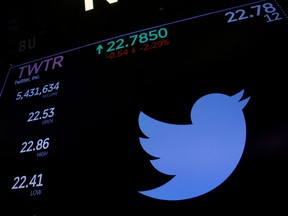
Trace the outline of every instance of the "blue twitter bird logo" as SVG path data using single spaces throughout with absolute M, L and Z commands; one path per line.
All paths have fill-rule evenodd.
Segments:
M 212 93 L 204 96 L 197 100 L 193 106 L 191 113 L 191 120 L 192 124 L 184 125 L 178 125 L 166 123 L 153 119 L 142 112 L 139 115 L 139 124 L 140 128 L 147 138 L 140 138 L 140 142 L 143 149 L 151 155 L 158 159 L 150 160 L 152 164 L 159 172 L 174 176 L 170 181 L 156 188 L 138 192 L 152 198 L 164 200 L 181 200 L 193 198 L 204 194 L 214 189 L 222 183 L 229 177 L 236 167 L 242 156 L 244 150 L 246 138 L 246 124 L 243 109 L 251 97 L 241 100 L 244 90 L 243 90 L 232 96 L 219 93 Z

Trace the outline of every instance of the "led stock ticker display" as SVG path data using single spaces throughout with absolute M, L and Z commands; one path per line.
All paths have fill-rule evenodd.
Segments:
M 176 18 L 166 17 L 164 22 L 142 28 L 133 28 L 128 33 L 114 34 L 101 39 L 95 32 L 96 40 L 91 43 L 43 56 L 11 66 L 6 72 L 0 91 L 1 119 L 1 151 L 2 174 L 0 184 L 0 201 L 6 204 L 12 216 L 20 211 L 10 206 L 19 206 L 24 216 L 49 216 L 81 210 L 83 214 L 94 208 L 103 209 L 105 205 L 120 205 L 123 212 L 138 210 L 161 209 L 200 209 L 204 206 L 216 207 L 224 200 L 234 207 L 242 206 L 228 199 L 251 190 L 255 185 L 243 189 L 241 178 L 247 184 L 248 175 L 245 170 L 249 170 L 258 182 L 264 175 L 264 168 L 259 171 L 259 177 L 251 170 L 259 165 L 248 157 L 253 154 L 254 143 L 260 143 L 257 136 L 275 127 L 283 130 L 285 118 L 280 118 L 286 108 L 276 99 L 268 105 L 261 95 L 272 93 L 277 99 L 285 95 L 285 86 L 276 84 L 277 69 L 270 80 L 260 81 L 249 75 L 254 68 L 267 72 L 270 66 L 276 69 L 284 64 L 282 55 L 278 53 L 279 47 L 287 46 L 287 12 L 279 1 L 246 1 L 240 4 L 225 6 L 212 6 L 218 10 L 197 11 L 194 7 L 191 15 L 186 7 L 184 15 L 175 14 Z M 85 1 L 86 12 L 94 10 L 93 2 Z M 201 144 L 206 147 L 190 147 L 188 141 Z M 265 110 L 266 123 L 260 121 Z M 266 89 L 267 84 L 273 85 L 271 92 Z M 277 121 L 268 116 L 278 114 Z M 258 193 L 252 192 L 254 196 L 264 200 Z M 219 114 L 220 118 L 213 118 L 213 113 Z M 96 204 L 91 196 L 99 198 Z M 26 45 L 21 42 L 19 49 Z M 181 141 L 181 146 L 173 145 Z M 229 133 L 229 138 L 223 138 Z M 184 166 L 190 163 L 194 166 Z

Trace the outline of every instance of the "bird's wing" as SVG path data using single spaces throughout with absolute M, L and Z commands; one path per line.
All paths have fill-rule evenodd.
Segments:
M 152 118 L 141 112 L 139 116 L 139 124 L 140 128 L 147 138 L 140 138 L 140 142 L 142 147 L 146 152 L 155 157 L 159 158 L 159 159 L 151 161 L 155 168 L 164 172 L 168 174 L 173 174 L 173 163 L 173 159 L 177 153 L 179 146 L 177 146 L 177 137 L 180 136 L 176 133 L 179 131 L 179 125 L 177 125 L 161 122 Z

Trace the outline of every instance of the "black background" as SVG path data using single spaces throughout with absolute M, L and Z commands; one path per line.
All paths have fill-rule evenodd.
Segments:
M 277 1 L 281 8 L 276 7 L 283 20 L 267 23 L 263 16 L 227 24 L 227 18 L 221 12 L 177 23 L 172 22 L 185 18 L 244 4 L 250 1 L 221 1 L 216 3 L 212 1 L 180 1 L 174 2 L 160 1 L 121 1 L 114 5 L 109 5 L 104 1 L 94 1 L 95 10 L 84 12 L 84 2 L 58 1 L 39 2 L 30 0 L 0 3 L 10 12 L 3 15 L 3 35 L 1 57 L 1 84 L 8 75 L 8 81 L 0 98 L 1 112 L 1 154 L 0 199 L 9 215 L 70 215 L 78 211 L 80 215 L 106 213 L 153 213 L 164 214 L 174 212 L 180 215 L 217 213 L 221 214 L 286 212 L 287 171 L 287 82 L 285 77 L 287 42 L 287 5 L 282 1 Z M 152 188 L 165 182 L 170 177 L 161 175 L 150 165 L 149 158 L 140 147 L 139 139 L 141 135 L 137 121 L 140 110 L 162 121 L 183 124 L 191 123 L 190 112 L 192 105 L 200 97 L 213 91 L 232 95 L 245 88 L 245 97 L 252 97 L 244 110 L 247 126 L 247 140 L 242 159 L 232 175 L 222 184 L 211 192 L 189 200 L 179 201 L 161 201 L 142 196 L 136 191 Z M 170 45 L 145 52 L 110 60 L 96 54 L 93 43 L 102 40 L 163 24 L 168 28 Z M 64 57 L 63 67 L 48 74 L 41 74 L 41 80 L 34 83 L 37 86 L 60 80 L 59 96 L 46 99 L 34 97 L 16 103 L 15 98 L 17 91 L 34 87 L 33 82 L 14 87 L 18 65 L 50 56 L 57 56 L 60 52 Z M 14 176 L 38 172 L 45 174 L 45 184 L 41 197 L 31 197 L 24 191 L 16 192 L 9 190 Z M 47 158 L 38 158 L 31 156 L 21 156 L 15 152 L 20 142 L 28 138 L 38 138 L 49 134 L 52 143 Z M 57 110 L 53 125 L 42 126 L 38 123 L 26 124 L 27 112 L 55 105 Z M 36 48 L 19 52 L 19 42 L 37 36 Z M 90 42 L 92 46 L 80 47 Z

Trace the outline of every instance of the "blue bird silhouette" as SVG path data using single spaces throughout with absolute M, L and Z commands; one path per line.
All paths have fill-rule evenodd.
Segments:
M 139 138 L 142 148 L 151 155 L 157 158 L 150 161 L 159 172 L 174 176 L 170 181 L 154 189 L 138 192 L 144 195 L 154 198 L 164 200 L 182 200 L 196 197 L 212 190 L 222 184 L 234 170 L 239 162 L 244 150 L 246 137 L 246 124 L 243 111 L 250 97 L 241 100 L 244 90 L 243 90 L 232 96 L 219 93 L 213 93 L 203 96 L 195 102 L 191 111 L 191 120 L 192 124 L 187 124 L 183 125 L 166 123 L 153 119 L 142 112 L 139 115 L 139 125 L 141 130 L 148 138 Z

